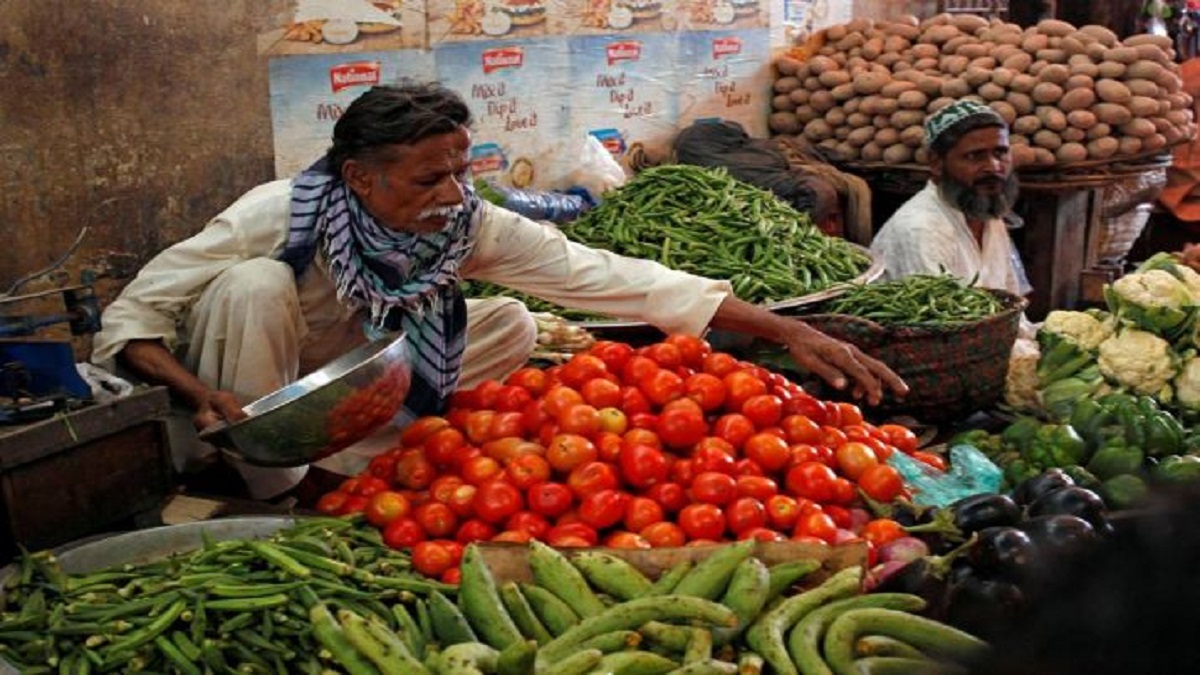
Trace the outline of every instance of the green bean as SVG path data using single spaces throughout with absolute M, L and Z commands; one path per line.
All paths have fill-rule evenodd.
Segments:
M 871 284 L 849 285 L 840 296 L 826 303 L 823 310 L 830 313 L 856 316 L 887 325 L 942 325 L 977 321 L 1002 311 L 1005 306 L 996 296 L 969 283 L 965 284 L 952 275 L 916 275 L 893 281 Z

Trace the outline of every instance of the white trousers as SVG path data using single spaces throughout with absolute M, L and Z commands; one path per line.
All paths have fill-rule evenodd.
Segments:
M 184 365 L 208 386 L 231 392 L 247 403 L 278 389 L 364 342 L 359 315 L 346 313 L 340 321 L 311 321 L 312 315 L 329 316 L 329 306 L 304 310 L 291 267 L 279 261 L 262 258 L 243 262 L 225 271 L 207 286 L 191 310 L 185 329 L 188 339 L 182 358 Z M 467 300 L 467 344 L 459 386 L 469 388 L 488 378 L 500 379 L 524 365 L 536 344 L 536 325 L 523 304 L 510 298 Z M 267 499 L 294 487 L 305 475 L 309 467 L 275 468 L 259 467 L 228 457 L 247 484 L 252 499 Z M 215 451 L 213 447 L 198 440 L 188 415 L 172 424 L 176 468 L 182 471 Z M 346 464 L 335 455 L 327 460 L 331 469 L 346 472 Z M 344 452 L 362 459 L 363 453 L 352 446 Z M 373 453 L 386 449 L 376 442 L 366 450 Z

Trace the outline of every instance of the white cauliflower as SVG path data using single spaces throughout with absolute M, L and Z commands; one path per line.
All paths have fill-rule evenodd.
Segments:
M 1200 304 L 1200 273 L 1185 265 L 1174 265 L 1178 278 L 1180 278 L 1189 291 L 1192 297 L 1193 303 Z
M 1038 396 L 1039 379 L 1037 373 L 1040 352 L 1036 341 L 1028 339 L 1017 339 L 1011 352 L 1006 374 L 1004 397 L 1006 403 L 1015 410 L 1035 413 L 1040 407 Z
M 1146 307 L 1181 308 L 1195 304 L 1187 285 L 1168 271 L 1156 269 L 1143 272 L 1138 272 L 1126 275 L 1112 283 L 1111 287 L 1122 300 Z
M 1200 358 L 1194 356 L 1187 358 L 1174 381 L 1175 395 L 1179 403 L 1182 407 L 1194 410 L 1200 410 Z
M 1089 313 L 1074 311 L 1055 310 L 1048 314 L 1040 330 L 1056 333 L 1064 339 L 1086 350 L 1093 351 L 1105 340 L 1112 335 L 1115 321 L 1110 317 L 1101 320 Z
M 1102 375 L 1139 394 L 1153 396 L 1163 401 L 1171 400 L 1171 382 L 1177 371 L 1176 359 L 1167 341 L 1149 332 L 1127 328 L 1110 337 L 1100 344 L 1098 362 Z

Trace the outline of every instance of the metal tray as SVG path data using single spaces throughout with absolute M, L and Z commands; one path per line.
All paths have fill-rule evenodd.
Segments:
M 147 563 L 174 554 L 194 550 L 203 546 L 202 531 L 214 540 L 265 538 L 294 523 L 294 518 L 280 516 L 253 516 L 194 522 L 139 530 L 98 538 L 94 537 L 53 549 L 65 573 L 83 574 L 118 565 Z M 18 573 L 17 565 L 13 564 L 0 569 L 0 594 L 8 578 Z M 18 671 L 8 662 L 0 657 L 0 675 L 18 675 Z

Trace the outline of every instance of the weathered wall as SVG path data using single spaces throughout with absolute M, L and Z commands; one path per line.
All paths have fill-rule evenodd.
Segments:
M 273 177 L 266 62 L 256 54 L 255 35 L 262 26 L 278 24 L 283 0 L 0 0 L 0 225 L 8 236 L 0 256 L 0 293 L 24 275 L 44 267 L 63 253 L 85 223 L 92 228 L 65 273 L 50 281 L 58 284 L 73 281 L 82 267 L 126 275 L 167 244 L 188 236 L 246 188 Z M 25 293 L 51 285 L 49 281 L 26 286 Z

